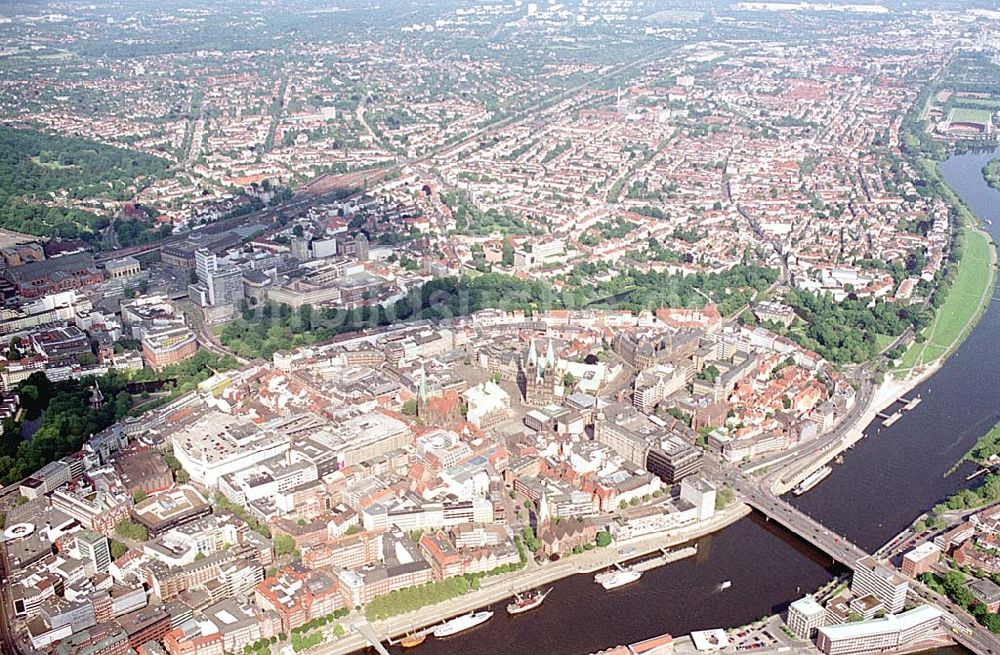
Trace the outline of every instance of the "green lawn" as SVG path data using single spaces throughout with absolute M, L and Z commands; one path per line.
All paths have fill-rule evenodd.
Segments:
M 988 235 L 974 227 L 978 221 L 949 186 L 941 184 L 948 204 L 957 208 L 961 227 L 959 238 L 963 248 L 956 279 L 944 303 L 939 309 L 933 322 L 923 332 L 925 343 L 915 343 L 910 346 L 896 371 L 896 377 L 904 377 L 913 367 L 925 365 L 953 351 L 969 333 L 978 317 L 986 308 L 991 297 L 995 280 L 995 269 L 990 265 L 993 246 Z M 918 164 L 927 177 L 938 177 L 937 163 L 922 158 Z
M 880 334 L 876 334 L 875 337 L 877 346 L 881 352 L 883 350 L 894 341 L 896 337 L 890 335 Z
M 924 330 L 925 342 L 913 344 L 905 354 L 899 367 L 901 371 L 929 363 L 940 357 L 950 353 L 965 337 L 974 325 L 974 320 L 985 306 L 982 298 L 990 299 L 994 278 L 991 263 L 991 245 L 988 238 L 982 231 L 964 225 L 960 236 L 963 252 L 956 279 L 944 303 L 940 308 L 933 323 Z
M 951 121 L 979 123 L 988 125 L 991 120 L 991 112 L 987 110 L 962 107 L 957 107 L 952 110 L 950 117 Z

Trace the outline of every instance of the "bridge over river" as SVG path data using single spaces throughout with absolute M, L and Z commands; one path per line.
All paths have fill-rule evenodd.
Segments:
M 744 501 L 767 518 L 780 524 L 836 561 L 853 571 L 861 559 L 869 557 L 879 558 L 867 552 L 842 535 L 825 526 L 770 491 L 743 477 L 738 477 L 731 480 L 734 487 L 741 495 Z M 1000 655 L 1000 639 L 961 608 L 916 580 L 910 580 L 910 599 L 915 602 L 931 604 L 944 612 L 944 623 L 954 640 L 978 655 Z

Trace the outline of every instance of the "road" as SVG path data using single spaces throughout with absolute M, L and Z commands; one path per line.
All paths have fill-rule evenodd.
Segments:
M 8 654 L 19 655 L 21 651 L 16 641 L 9 618 L 13 613 L 13 604 L 9 595 L 10 587 L 7 583 L 9 576 L 8 566 L 9 560 L 5 542 L 0 542 L 0 579 L 1 588 L 0 593 L 0 602 L 2 606 L 0 610 L 0 641 L 3 645 L 3 653 Z
M 776 496 L 768 485 L 767 480 L 755 480 L 739 474 L 737 470 L 731 469 L 722 476 L 723 481 L 733 486 L 745 501 L 770 519 L 775 520 L 807 542 L 825 552 L 837 561 L 851 568 L 855 566 L 857 561 L 869 554 L 845 538 Z M 937 594 L 918 581 L 912 580 L 910 584 L 911 593 L 917 600 L 936 606 L 945 613 L 944 621 L 957 641 L 978 655 L 995 655 L 1000 652 L 1000 639 L 979 623 L 963 609 L 945 597 Z
M 549 584 L 559 579 L 581 573 L 589 573 L 606 568 L 614 561 L 622 559 L 618 551 L 623 547 L 634 547 L 636 552 L 627 557 L 632 558 L 663 548 L 673 547 L 719 530 L 746 516 L 749 510 L 743 504 L 734 504 L 711 519 L 693 526 L 643 539 L 615 544 L 605 549 L 596 549 L 557 561 L 533 565 L 516 573 L 485 579 L 480 590 L 470 592 L 453 600 L 426 607 L 411 613 L 390 618 L 373 624 L 376 633 L 384 639 L 404 634 L 480 608 L 503 602 L 514 594 Z M 345 655 L 364 648 L 368 643 L 362 635 L 352 633 L 340 639 L 327 641 L 309 652 L 319 655 Z M 364 621 L 360 615 L 353 615 L 342 620 L 345 626 Z
M 770 519 L 774 520 L 814 546 L 825 552 L 837 561 L 851 568 L 863 557 L 868 556 L 866 552 L 848 540 L 778 497 L 772 489 L 772 484 L 787 470 L 801 465 L 801 460 L 796 459 L 792 464 L 762 478 L 754 479 L 735 468 L 723 469 L 716 464 L 706 467 L 710 471 L 714 470 L 717 480 L 732 486 L 745 501 Z M 944 622 L 958 642 L 978 655 L 997 655 L 1000 651 L 1000 639 L 979 623 L 963 609 L 944 597 L 937 594 L 918 581 L 914 580 L 910 582 L 911 593 L 919 601 L 925 602 L 937 607 L 945 613 Z M 906 544 L 905 531 L 876 552 L 881 553 L 892 549 L 893 544 Z M 849 429 L 853 424 L 844 427 Z
M 223 346 L 216 336 L 204 322 L 201 310 L 191 300 L 184 300 L 174 303 L 183 312 L 189 325 L 195 333 L 199 346 L 221 356 L 230 356 L 234 358 L 242 365 L 247 365 L 251 361 L 234 353 Z
M 843 536 L 837 533 L 777 496 L 764 484 L 732 471 L 724 480 L 737 491 L 743 500 L 770 519 L 779 523 L 809 543 L 830 555 L 833 559 L 853 569 L 858 560 L 869 554 Z
M 861 424 L 873 401 L 876 388 L 873 380 L 866 375 L 858 389 L 854 405 L 841 419 L 833 429 L 817 438 L 767 458 L 742 466 L 743 473 L 759 470 L 767 470 L 764 481 L 769 489 L 776 489 L 779 485 L 785 487 L 798 481 L 806 469 L 813 465 L 817 456 L 826 453 L 831 460 L 835 453 L 844 448 L 853 437 L 867 426 Z M 783 466 L 776 466 L 782 462 L 788 462 Z
M 898 556 L 926 541 L 931 541 L 940 534 L 944 533 L 966 520 L 974 514 L 978 513 L 983 508 L 977 508 L 973 510 L 950 510 L 938 516 L 937 528 L 918 530 L 912 525 L 906 528 L 880 548 L 876 553 L 879 558 L 888 560 Z M 918 521 L 928 516 L 929 512 L 918 518 Z
M 945 611 L 944 623 L 951 629 L 953 638 L 961 644 L 978 655 L 995 655 L 1000 652 L 1000 638 L 989 631 L 961 608 L 947 598 L 937 594 L 918 581 L 911 581 L 910 595 L 914 599 L 932 604 Z

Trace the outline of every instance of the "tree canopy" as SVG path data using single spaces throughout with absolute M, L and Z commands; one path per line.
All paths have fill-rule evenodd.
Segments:
M 159 158 L 82 139 L 58 136 L 36 131 L 0 126 L 0 227 L 36 235 L 98 240 L 101 230 L 109 224 L 109 219 L 70 205 L 72 201 L 101 200 L 126 201 L 134 195 L 137 182 L 145 178 L 161 177 L 167 173 L 168 162 Z M 130 235 L 148 233 L 152 223 L 133 220 L 131 225 L 116 229 L 126 246 L 136 241 Z

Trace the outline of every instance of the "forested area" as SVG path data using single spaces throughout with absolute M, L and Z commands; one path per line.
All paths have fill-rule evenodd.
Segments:
M 830 296 L 792 290 L 786 296 L 785 300 L 806 323 L 805 329 L 776 329 L 804 348 L 815 351 L 829 361 L 836 364 L 859 363 L 873 358 L 879 353 L 878 334 L 898 338 L 910 325 L 920 329 L 932 319 L 928 312 L 881 300 L 872 301 L 868 298 L 847 298 L 839 303 Z
M 180 363 L 157 370 L 145 368 L 130 374 L 113 370 L 100 377 L 88 377 L 51 382 L 42 371 L 34 373 L 18 385 L 17 390 L 21 398 L 25 421 L 42 418 L 38 429 L 29 440 L 21 440 L 21 423 L 11 419 L 5 420 L 0 441 L 0 483 L 9 484 L 30 475 L 49 462 L 78 451 L 87 439 L 128 415 L 152 408 L 195 388 L 196 384 L 212 375 L 212 371 L 222 371 L 237 367 L 237 362 L 230 356 L 222 357 L 201 349 L 195 356 Z M 125 390 L 128 383 L 153 380 L 173 380 L 159 400 L 133 408 L 133 397 Z M 98 385 L 105 399 L 102 407 L 96 409 L 90 405 L 91 386 Z
M 30 475 L 49 462 L 79 450 L 86 439 L 127 415 L 131 407 L 131 399 L 125 390 L 126 380 L 124 375 L 112 373 L 100 378 L 102 392 L 107 400 L 100 409 L 91 408 L 89 401 L 94 378 L 73 379 L 51 383 L 43 372 L 35 372 L 18 386 L 26 419 L 35 420 L 44 412 L 40 425 L 30 440 L 21 440 L 20 424 L 10 419 L 5 422 L 0 440 L 0 468 L 3 484 L 10 484 Z
M 91 239 L 99 239 L 99 231 L 108 225 L 109 219 L 81 209 L 67 206 L 72 201 L 99 199 L 123 201 L 133 197 L 137 181 L 166 175 L 168 163 L 163 159 L 86 140 L 0 126 L 0 227 L 35 235 Z M 132 224 L 119 237 L 146 233 L 153 222 L 138 221 L 144 229 Z

